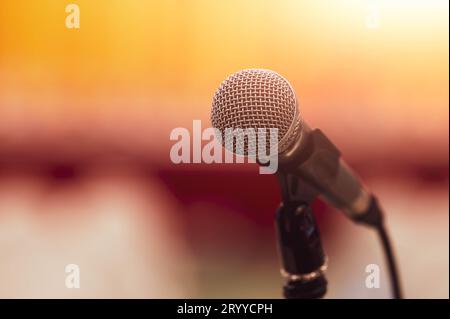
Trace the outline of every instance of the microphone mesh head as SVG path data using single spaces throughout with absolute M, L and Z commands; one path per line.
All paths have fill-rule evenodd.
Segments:
M 293 141 L 300 130 L 300 121 L 295 93 L 288 81 L 274 71 L 263 69 L 246 69 L 233 74 L 224 80 L 216 92 L 213 99 L 211 117 L 212 125 L 224 135 L 226 128 L 243 129 L 253 128 L 256 133 L 258 128 L 265 128 L 268 135 L 270 128 L 278 128 L 278 153 L 285 151 Z M 241 155 L 256 154 L 256 144 L 245 140 L 244 151 Z M 269 142 L 266 138 L 266 152 L 269 153 Z M 232 151 L 236 153 L 236 147 L 233 143 Z M 223 145 L 226 139 L 221 138 Z

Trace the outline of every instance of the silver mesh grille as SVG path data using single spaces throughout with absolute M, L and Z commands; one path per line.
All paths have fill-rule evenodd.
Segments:
M 239 129 L 252 129 L 264 128 L 268 131 L 272 128 L 278 128 L 278 153 L 283 152 L 290 144 L 300 129 L 300 124 L 295 93 L 287 80 L 273 71 L 262 69 L 246 69 L 233 74 L 224 80 L 216 92 L 213 99 L 211 118 L 213 127 L 218 128 L 223 135 L 226 128 Z M 245 140 L 244 155 L 256 153 L 256 145 Z M 235 144 L 231 151 L 236 152 Z M 265 146 L 269 147 L 268 139 Z M 223 145 L 226 140 L 222 139 Z

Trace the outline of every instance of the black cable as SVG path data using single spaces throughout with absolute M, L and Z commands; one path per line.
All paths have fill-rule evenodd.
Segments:
M 400 281 L 398 273 L 394 255 L 392 249 L 391 243 L 387 231 L 382 222 L 375 227 L 378 233 L 381 240 L 383 249 L 387 260 L 389 271 L 391 286 L 393 297 L 395 299 L 402 299 L 402 294 L 400 285 Z
M 396 264 L 391 242 L 386 229 L 384 225 L 383 218 L 383 213 L 378 201 L 374 195 L 372 195 L 369 207 L 365 214 L 354 219 L 356 222 L 365 224 L 376 229 L 382 243 L 382 246 L 388 266 L 392 293 L 394 299 L 402 299 L 402 294 L 400 284 L 400 280 Z

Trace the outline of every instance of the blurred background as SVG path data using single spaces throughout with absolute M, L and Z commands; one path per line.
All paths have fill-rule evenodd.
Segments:
M 281 280 L 273 221 L 280 198 L 276 176 L 259 174 L 256 164 L 172 164 L 169 158 L 171 130 L 177 127 L 192 129 L 192 120 L 202 120 L 203 129 L 210 126 L 209 116 L 213 93 L 226 76 L 241 69 L 255 67 L 273 69 L 288 79 L 296 90 L 300 103 L 300 111 L 311 127 L 319 127 L 334 141 L 349 162 L 381 200 L 399 260 L 405 294 L 409 298 L 449 298 L 449 222 L 448 218 L 449 132 L 449 3 L 444 0 L 240 1 L 201 1 L 79 0 L 80 29 L 68 29 L 65 25 L 67 1 L 37 0 L 0 1 L 0 297 L 62 298 L 247 297 L 281 298 Z M 356 225 L 319 201 L 314 205 L 329 262 L 327 298 L 389 298 L 387 275 L 378 239 L 371 230 Z M 381 266 L 381 288 L 366 289 L 366 265 L 375 263 Z M 65 288 L 66 264 L 80 265 L 80 289 Z

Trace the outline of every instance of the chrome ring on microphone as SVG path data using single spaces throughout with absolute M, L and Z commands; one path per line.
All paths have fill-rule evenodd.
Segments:
M 292 274 L 288 272 L 282 268 L 280 272 L 283 278 L 287 281 L 294 281 L 299 282 L 297 281 L 306 282 L 311 281 L 323 275 L 326 271 L 328 267 L 328 259 L 326 256 L 324 264 L 321 267 L 314 271 L 309 273 L 301 274 Z

